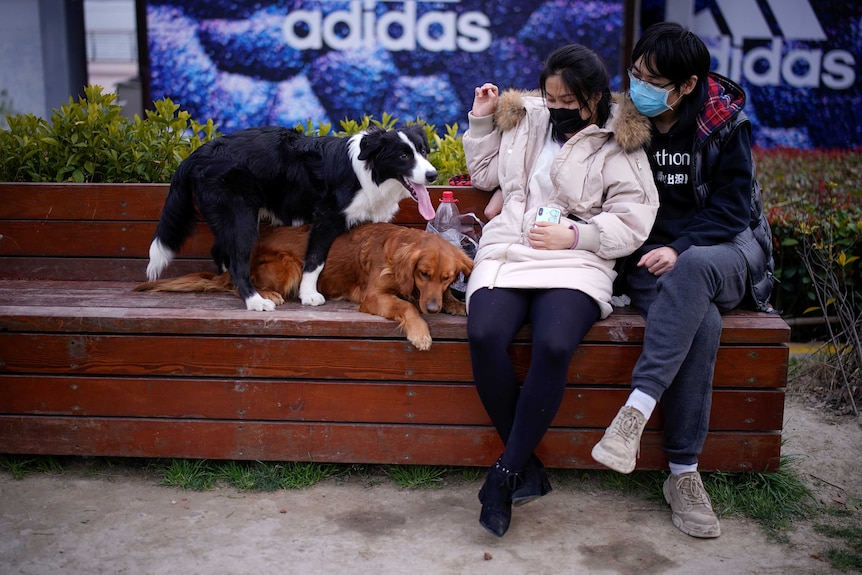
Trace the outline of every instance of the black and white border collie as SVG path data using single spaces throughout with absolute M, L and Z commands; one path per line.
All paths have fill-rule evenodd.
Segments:
M 373 127 L 351 137 L 307 136 L 298 131 L 280 127 L 250 128 L 214 139 L 199 147 L 181 163 L 172 178 L 169 192 L 149 250 L 148 279 L 153 282 L 163 272 L 190 234 L 199 212 L 209 225 L 215 238 L 211 253 L 219 272 L 228 271 L 248 310 L 271 311 L 276 305 L 258 294 L 251 284 L 249 265 L 252 250 L 258 238 L 259 219 L 265 218 L 278 225 L 312 224 L 299 292 L 303 305 L 322 305 L 326 299 L 317 291 L 317 282 L 333 239 L 353 226 L 365 222 L 387 222 L 393 218 L 402 199 L 412 196 L 418 202 L 420 215 L 429 220 L 435 216 L 426 185 L 437 179 L 437 171 L 427 159 L 428 143 L 424 127 L 412 124 L 396 131 Z

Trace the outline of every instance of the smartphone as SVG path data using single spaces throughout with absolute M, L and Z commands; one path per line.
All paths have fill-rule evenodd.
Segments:
M 539 207 L 537 213 L 535 221 L 538 222 L 542 222 L 559 223 L 561 216 L 561 211 L 559 208 L 551 207 Z

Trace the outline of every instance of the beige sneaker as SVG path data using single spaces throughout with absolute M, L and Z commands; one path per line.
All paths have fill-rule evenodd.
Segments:
M 591 454 L 594 460 L 616 471 L 626 474 L 630 473 L 634 470 L 639 451 L 641 437 L 645 427 L 646 420 L 643 414 L 635 408 L 623 405 L 607 429 L 602 439 L 593 448 Z
M 683 532 L 691 536 L 701 538 L 714 538 L 720 536 L 720 523 L 712 508 L 710 500 L 705 490 L 699 473 L 695 471 L 676 475 L 670 475 L 663 484 L 663 491 L 665 499 L 671 506 L 673 524 Z

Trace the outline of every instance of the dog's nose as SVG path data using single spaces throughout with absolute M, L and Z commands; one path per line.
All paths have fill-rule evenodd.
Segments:
M 426 302 L 425 309 L 426 307 L 427 312 L 432 314 L 437 313 L 441 310 L 440 302 L 435 299 Z
M 425 176 L 428 184 L 434 184 L 432 183 L 437 180 L 438 174 L 436 170 L 429 170 L 431 171 L 427 171 Z

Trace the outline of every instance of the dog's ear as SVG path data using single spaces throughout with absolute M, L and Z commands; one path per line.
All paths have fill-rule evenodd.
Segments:
M 415 268 L 418 263 L 421 253 L 412 243 L 403 243 L 394 238 L 389 238 L 384 245 L 388 267 L 389 267 L 396 283 L 399 295 L 409 296 L 413 293 L 415 286 L 414 276 L 415 272 Z
M 409 124 L 398 130 L 406 135 L 413 144 L 417 151 L 424 157 L 426 157 L 429 151 L 429 145 L 428 134 L 425 127 L 420 124 Z
M 360 141 L 360 151 L 358 157 L 359 160 L 364 161 L 372 160 L 376 153 L 381 149 L 383 140 L 388 132 L 380 126 L 373 125 L 364 132 Z
M 463 250 L 457 250 L 458 252 L 459 271 L 464 274 L 465 277 L 469 276 L 473 269 L 474 263 L 473 259 L 468 256 Z

